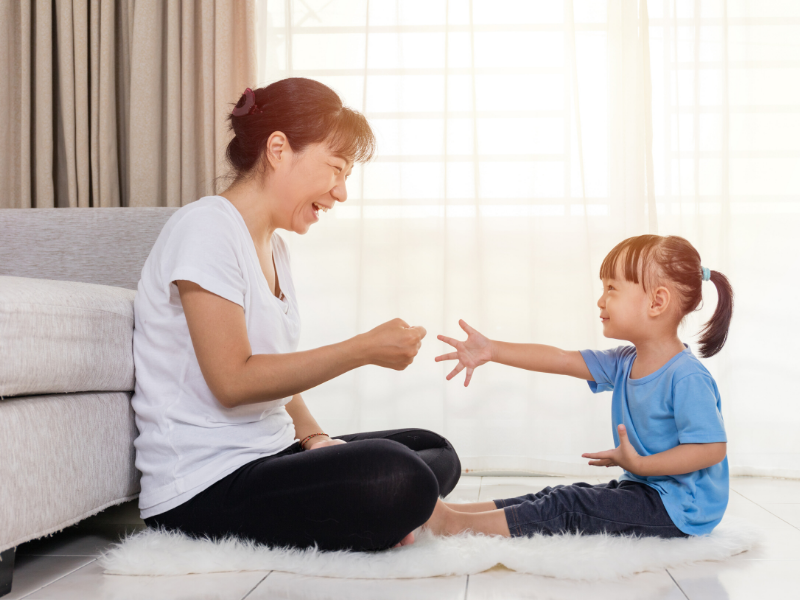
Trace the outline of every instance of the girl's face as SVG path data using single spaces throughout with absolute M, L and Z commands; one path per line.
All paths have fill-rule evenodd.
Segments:
M 344 202 L 347 198 L 346 181 L 352 171 L 353 164 L 344 158 L 333 153 L 325 142 L 309 145 L 302 154 L 293 153 L 291 149 L 287 147 L 286 160 L 282 159 L 281 164 L 270 176 L 280 199 L 280 227 L 301 234 L 306 233 L 311 225 L 319 220 L 321 214 L 333 208 L 337 202 Z
M 603 293 L 597 303 L 603 325 L 603 333 L 605 337 L 635 342 L 648 327 L 648 310 L 651 305 L 651 300 L 644 290 L 642 285 L 627 281 L 622 278 L 603 279 Z

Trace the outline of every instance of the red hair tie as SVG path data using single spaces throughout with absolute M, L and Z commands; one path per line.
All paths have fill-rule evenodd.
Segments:
M 255 95 L 252 89 L 248 87 L 234 109 L 232 111 L 232 115 L 237 117 L 247 115 L 256 114 L 260 114 L 262 111 L 255 102 Z

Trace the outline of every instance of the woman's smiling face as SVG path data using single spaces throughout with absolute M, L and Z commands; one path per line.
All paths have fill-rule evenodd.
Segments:
M 345 158 L 334 153 L 326 142 L 322 142 L 308 145 L 301 154 L 294 153 L 287 145 L 279 164 L 273 166 L 273 172 L 267 176 L 281 199 L 279 221 L 280 227 L 301 234 L 306 233 L 311 225 L 319 220 L 321 214 L 333 208 L 337 202 L 344 202 L 347 198 L 346 181 L 352 171 L 353 163 Z

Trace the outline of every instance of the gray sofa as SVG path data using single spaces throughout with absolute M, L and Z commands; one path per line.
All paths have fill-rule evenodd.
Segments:
M 142 267 L 163 225 L 177 208 L 103 208 L 95 209 L 0 209 L 0 458 L 0 596 L 10 591 L 15 550 L 19 544 L 57 531 L 116 504 L 135 498 L 139 491 L 139 475 L 135 468 L 133 441 L 137 433 L 130 404 L 134 378 L 132 354 L 133 299 Z

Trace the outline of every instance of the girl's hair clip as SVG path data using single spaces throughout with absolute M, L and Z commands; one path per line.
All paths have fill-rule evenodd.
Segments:
M 256 114 L 260 114 L 262 111 L 255 102 L 255 95 L 252 89 L 247 87 L 242 97 L 232 111 L 232 115 L 237 117 L 247 115 Z
M 701 269 L 702 281 L 709 281 L 710 279 L 710 269 L 701 266 Z

